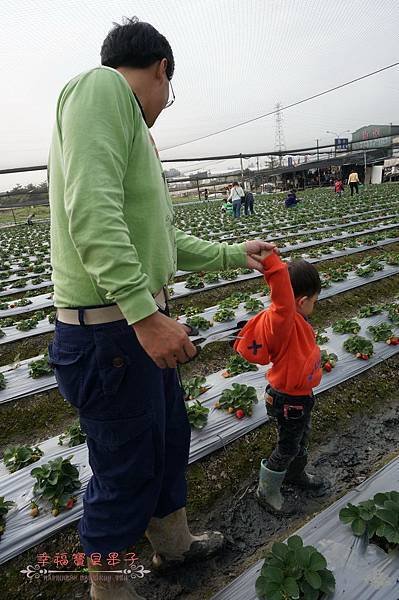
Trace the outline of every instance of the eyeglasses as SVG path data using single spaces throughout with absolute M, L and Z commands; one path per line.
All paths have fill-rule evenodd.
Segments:
M 167 108 L 171 106 L 174 102 L 175 98 L 175 96 L 171 80 L 169 80 L 170 87 L 172 94 L 172 98 L 168 100 L 169 101 L 165 104 L 165 108 Z M 169 95 L 170 97 L 170 94 Z

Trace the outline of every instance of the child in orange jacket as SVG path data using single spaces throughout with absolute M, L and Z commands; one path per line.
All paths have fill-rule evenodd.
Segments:
M 321 490 L 325 483 L 306 472 L 307 456 L 307 444 L 310 430 L 311 414 L 314 403 L 313 388 L 319 384 L 322 374 L 319 348 L 316 343 L 315 334 L 308 320 L 321 290 L 320 278 L 317 270 L 313 265 L 301 259 L 285 264 L 274 250 L 262 253 L 265 278 L 271 290 L 271 305 L 248 322 L 240 333 L 240 338 L 236 340 L 234 347 L 237 352 L 251 363 L 263 364 L 274 363 L 266 376 L 270 384 L 266 388 L 265 398 L 268 415 L 276 419 L 278 428 L 278 442 L 270 457 L 261 461 L 259 485 L 257 491 L 257 499 L 262 506 L 282 511 L 284 501 L 280 489 L 284 479 L 305 489 Z

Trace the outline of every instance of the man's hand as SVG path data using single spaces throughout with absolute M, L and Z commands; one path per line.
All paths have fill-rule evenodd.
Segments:
M 174 368 L 180 363 L 184 363 L 197 355 L 197 348 L 193 345 L 188 336 L 186 327 L 178 323 L 173 319 L 166 316 L 159 312 L 157 312 L 133 324 L 133 328 L 139 342 L 145 351 L 159 368 Z
M 264 252 L 274 252 L 278 254 L 278 249 L 274 243 L 265 242 L 258 240 L 251 241 L 245 242 L 245 245 L 247 253 L 247 264 L 249 268 L 255 269 L 263 273 L 264 269 L 261 260 L 266 256 L 262 256 Z

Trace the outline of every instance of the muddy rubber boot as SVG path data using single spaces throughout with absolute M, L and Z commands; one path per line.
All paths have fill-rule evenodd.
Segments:
M 305 468 L 308 462 L 307 455 L 296 457 L 292 462 L 288 468 L 285 481 L 290 484 L 302 489 L 317 492 L 321 495 L 327 492 L 328 482 L 322 478 L 311 474 L 306 471 Z
M 118 576 L 120 579 L 120 574 L 104 573 L 98 573 L 96 571 L 107 570 L 107 567 L 92 565 L 89 556 L 87 559 L 87 565 L 90 570 L 89 576 L 91 585 L 90 590 L 90 600 L 147 600 L 142 596 L 135 591 L 132 581 L 118 580 Z M 104 580 L 106 576 L 108 580 Z M 102 575 L 103 580 L 100 579 Z
M 258 487 L 256 493 L 256 498 L 261 506 L 267 509 L 271 509 L 278 512 L 282 511 L 284 503 L 284 499 L 280 490 L 286 474 L 286 471 L 279 472 L 271 470 L 267 468 L 267 460 L 263 459 L 261 462 Z
M 194 559 L 197 560 L 206 559 L 212 556 L 220 550 L 224 542 L 224 538 L 221 532 L 205 532 L 200 535 L 192 535 L 188 526 L 185 507 L 162 518 L 153 517 L 150 521 L 146 532 L 146 536 L 149 540 L 155 553 L 153 557 L 153 568 L 162 571 L 172 566 L 176 566 Z

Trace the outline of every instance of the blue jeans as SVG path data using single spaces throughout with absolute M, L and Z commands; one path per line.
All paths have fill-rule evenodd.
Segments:
M 235 200 L 232 202 L 233 208 L 233 215 L 235 218 L 239 218 L 240 217 L 241 209 L 241 200 Z
M 84 513 L 79 525 L 81 543 L 86 554 L 118 552 L 135 543 L 142 537 L 152 516 L 161 518 L 185 506 L 187 493 L 185 473 L 188 462 L 191 431 L 176 370 L 158 368 L 139 343 L 132 327 L 124 319 L 116 322 L 97 325 L 69 325 L 56 321 L 54 340 L 49 345 L 49 359 L 54 368 L 60 393 L 78 410 L 81 426 L 87 435 L 89 461 L 93 474 L 88 484 L 84 498 Z
M 253 199 L 251 200 L 247 200 L 246 198 L 244 207 L 245 211 L 245 215 L 249 216 L 248 215 L 250 214 L 253 215 L 254 213 L 254 203 Z

